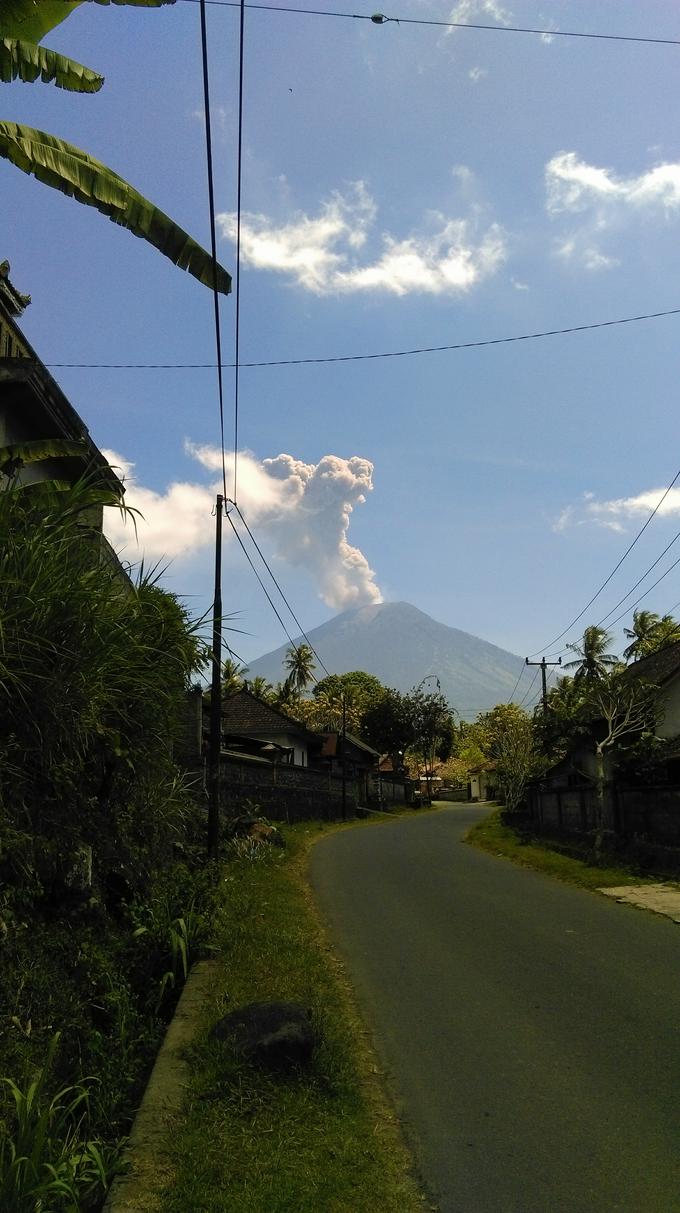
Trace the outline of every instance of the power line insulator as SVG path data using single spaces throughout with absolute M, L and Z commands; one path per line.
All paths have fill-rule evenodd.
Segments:
M 376 24 L 382 24 L 389 20 L 383 13 L 378 12 L 371 15 L 371 21 Z

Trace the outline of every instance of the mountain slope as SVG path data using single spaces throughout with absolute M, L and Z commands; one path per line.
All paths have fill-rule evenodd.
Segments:
M 408 603 L 384 603 L 349 610 L 309 632 L 309 639 L 330 673 L 340 673 L 361 669 L 376 676 L 386 685 L 407 692 L 429 674 L 437 675 L 449 703 L 468 719 L 476 712 L 487 710 L 499 702 L 508 702 L 523 664 L 522 659 L 475 636 L 440 623 Z M 249 677 L 263 676 L 275 684 L 285 677 L 283 661 L 288 645 L 284 646 L 249 663 Z M 316 677 L 323 677 L 323 671 L 317 667 Z

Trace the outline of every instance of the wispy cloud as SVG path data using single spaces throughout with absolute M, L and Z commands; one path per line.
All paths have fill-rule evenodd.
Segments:
M 382 601 L 381 593 L 365 555 L 348 541 L 351 514 L 372 489 L 373 463 L 357 456 L 347 459 L 327 454 L 316 464 L 306 463 L 286 454 L 260 461 L 249 452 L 239 452 L 239 506 L 251 526 L 270 543 L 277 561 L 306 570 L 315 579 L 321 598 L 335 609 Z M 141 558 L 185 560 L 210 549 L 213 541 L 211 513 L 222 482 L 174 481 L 162 491 L 153 490 L 134 480 L 134 465 L 114 451 L 106 451 L 106 458 L 125 475 L 127 504 L 140 511 L 136 538 L 133 526 L 112 509 L 106 510 L 105 533 L 117 549 L 123 548 L 125 557 L 133 562 Z M 222 457 L 219 448 L 186 442 L 184 451 L 209 473 L 221 473 Z
M 563 532 L 574 526 L 594 525 L 618 532 L 624 532 L 628 523 L 641 521 L 655 509 L 665 492 L 665 488 L 653 488 L 628 497 L 600 500 L 591 492 L 585 492 L 578 503 L 569 505 L 563 510 L 553 524 L 553 531 Z M 658 509 L 658 517 L 680 517 L 680 489 L 671 489 Z
M 563 260 L 580 262 L 588 271 L 607 269 L 620 263 L 620 259 L 603 252 L 600 243 L 608 234 L 624 228 L 632 219 L 661 214 L 669 219 L 680 212 L 680 163 L 662 163 L 635 176 L 618 176 L 612 169 L 589 164 L 572 152 L 560 152 L 547 163 L 545 173 L 547 211 L 552 218 L 582 216 L 579 225 L 556 243 L 556 252 Z
M 279 225 L 263 214 L 242 215 L 241 250 L 244 263 L 259 269 L 285 274 L 296 284 L 316 294 L 343 294 L 373 291 L 400 296 L 413 293 L 445 294 L 469 291 L 478 282 L 494 273 L 507 257 L 504 232 L 495 222 L 480 232 L 478 211 L 470 218 L 449 218 L 438 212 L 428 214 L 424 229 L 400 239 L 385 231 L 379 236 L 379 254 L 360 259 L 377 218 L 377 207 L 363 182 L 357 182 L 344 194 L 337 192 L 323 203 L 318 214 L 312 216 L 299 212 L 289 221 Z M 236 233 L 236 215 L 220 214 L 217 219 L 224 237 L 234 241 Z
M 454 23 L 465 24 L 472 24 L 476 22 L 495 23 L 501 25 L 509 25 L 512 21 L 512 13 L 495 0 L 458 0 L 449 15 L 449 20 Z

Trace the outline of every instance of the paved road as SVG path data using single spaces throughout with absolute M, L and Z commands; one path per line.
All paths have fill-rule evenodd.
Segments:
M 466 807 L 448 808 L 371 828 L 337 833 L 319 842 L 312 852 L 311 875 L 316 897 L 344 960 L 400 1105 L 426 1183 L 444 1213 L 680 1213 L 680 925 L 554 881 L 461 844 L 462 835 L 485 810 Z

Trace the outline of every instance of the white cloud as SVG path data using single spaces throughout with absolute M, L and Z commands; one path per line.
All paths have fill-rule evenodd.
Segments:
M 278 226 L 264 215 L 249 214 L 242 216 L 241 249 L 244 264 L 289 275 L 298 285 L 316 294 L 338 294 L 377 290 L 400 296 L 417 292 L 435 294 L 464 292 L 499 268 L 506 256 L 504 233 L 497 224 L 492 224 L 480 236 L 477 232 L 477 220 L 447 218 L 439 213 L 428 216 L 430 231 L 398 239 L 385 232 L 381 238 L 382 252 L 361 264 L 356 256 L 365 246 L 377 215 L 377 207 L 362 182 L 356 182 L 346 194 L 334 193 L 315 217 L 299 213 L 289 222 Z M 220 214 L 217 220 L 226 239 L 236 239 L 236 215 Z
M 613 170 L 588 164 L 573 152 L 561 152 L 547 163 L 545 171 L 547 212 L 554 219 L 578 215 L 582 217 L 578 227 L 556 242 L 556 253 L 562 260 L 580 263 L 586 270 L 595 271 L 612 268 L 620 263 L 620 259 L 603 251 L 599 244 L 603 238 L 623 229 L 634 218 L 662 214 L 668 219 L 680 210 L 680 163 L 660 164 L 636 176 L 626 177 L 617 175 Z
M 619 532 L 625 531 L 627 523 L 641 521 L 654 510 L 665 492 L 664 488 L 653 488 L 632 496 L 599 501 L 592 492 L 585 492 L 577 505 L 570 505 L 565 508 L 553 524 L 553 530 L 562 532 L 572 526 L 580 526 L 591 524 Z M 657 517 L 680 517 L 680 489 L 671 489 L 657 512 Z
M 477 66 L 475 66 L 468 71 L 468 77 L 473 83 L 477 83 L 488 75 L 488 69 Z
M 547 210 L 553 215 L 565 212 L 582 212 L 594 206 L 602 207 L 617 204 L 638 211 L 645 209 L 661 209 L 667 212 L 673 211 L 680 207 L 680 163 L 667 163 L 659 165 L 635 177 L 619 177 L 610 169 L 593 166 L 578 158 L 575 152 L 562 152 L 551 159 L 546 166 Z
M 372 488 L 373 463 L 360 457 L 345 459 L 330 454 L 310 465 L 285 454 L 259 461 L 249 452 L 239 452 L 239 506 L 250 526 L 271 543 L 276 559 L 307 570 L 316 581 L 322 599 L 337 610 L 383 600 L 373 571 L 363 553 L 349 543 L 348 534 L 353 509 L 364 502 Z M 112 544 L 131 560 L 185 559 L 212 548 L 213 539 L 212 511 L 222 478 L 215 483 L 173 482 L 161 493 L 138 484 L 133 477 L 134 465 L 113 451 L 106 451 L 110 463 L 123 471 L 126 481 L 126 503 L 144 515 L 137 520 L 138 542 L 132 526 L 115 509 L 106 510 L 105 532 Z M 217 448 L 185 442 L 185 451 L 209 472 L 222 472 L 222 455 Z M 227 540 L 231 529 L 224 528 Z
M 473 24 L 482 20 L 486 23 L 491 21 L 501 25 L 509 25 L 512 20 L 512 14 L 495 0 L 458 0 L 448 17 L 451 22 L 459 24 Z

